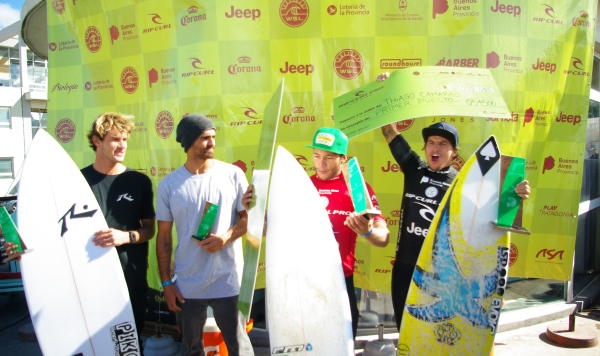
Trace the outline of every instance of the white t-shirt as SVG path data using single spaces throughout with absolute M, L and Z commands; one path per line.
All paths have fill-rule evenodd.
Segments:
M 219 205 L 217 217 L 211 231 L 217 235 L 221 235 L 237 222 L 239 211 L 245 210 L 242 203 L 242 197 L 248 185 L 246 177 L 239 167 L 215 159 L 213 166 L 205 174 L 192 174 L 183 165 L 170 173 L 159 183 L 157 193 L 156 220 L 174 222 L 177 238 L 174 260 L 174 271 L 177 276 L 176 284 L 184 298 L 218 298 L 234 296 L 239 294 L 243 264 L 241 238 L 227 245 L 218 252 L 210 253 L 201 248 L 191 236 L 195 234 L 206 202 Z

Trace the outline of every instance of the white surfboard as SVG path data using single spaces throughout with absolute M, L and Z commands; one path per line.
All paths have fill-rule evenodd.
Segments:
M 266 260 L 266 308 L 271 354 L 308 355 L 354 355 L 351 325 L 351 317 L 339 251 L 327 213 L 317 191 L 304 170 L 291 154 L 279 145 L 274 162 L 269 191 L 269 205 L 267 213 Z
M 31 317 L 39 344 L 44 355 L 140 355 L 134 319 L 125 281 L 116 250 L 112 248 L 97 247 L 91 241 L 94 231 L 108 227 L 92 192 L 77 166 L 63 149 L 47 132 L 40 130 L 34 138 L 25 160 L 19 185 L 17 213 L 20 233 L 30 252 L 22 256 L 21 269 L 25 292 Z

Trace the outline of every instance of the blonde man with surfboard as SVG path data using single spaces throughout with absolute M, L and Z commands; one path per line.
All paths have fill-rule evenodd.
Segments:
M 246 233 L 248 216 L 242 201 L 242 197 L 249 184 L 244 173 L 238 166 L 215 159 L 216 131 L 214 123 L 203 115 L 188 114 L 177 124 L 176 139 L 183 148 L 186 155 L 185 163 L 169 174 L 159 184 L 157 194 L 157 214 L 158 228 L 156 249 L 159 272 L 167 305 L 170 311 L 177 312 L 182 334 L 182 355 L 204 355 L 202 336 L 207 316 L 207 308 L 211 307 L 216 322 L 223 336 L 229 355 L 253 355 L 253 349 L 246 331 L 244 318 L 237 308 L 243 266 L 241 236 Z M 171 260 L 173 249 L 173 226 L 178 234 L 173 266 Z M 208 223 L 206 218 L 212 215 L 214 219 Z
M 355 259 L 356 238 L 364 238 L 374 246 L 383 247 L 387 245 L 389 238 L 389 232 L 385 219 L 381 214 L 373 215 L 356 213 L 353 204 L 346 181 L 342 173 L 343 167 L 347 161 L 348 137 L 339 129 L 328 127 L 322 127 L 315 132 L 312 143 L 306 146 L 313 149 L 312 158 L 314 167 L 316 172 L 310 178 L 320 195 L 327 205 L 327 210 L 339 248 L 351 310 L 352 320 L 353 337 L 356 337 L 359 315 L 353 278 Z M 365 183 L 372 205 L 378 209 L 379 204 L 372 188 L 369 184 Z
M 96 232 L 92 242 L 101 247 L 116 246 L 128 289 L 139 337 L 143 329 L 146 315 L 148 286 L 147 281 L 148 257 L 148 241 L 154 237 L 155 227 L 152 184 L 149 178 L 144 174 L 126 167 L 123 163 L 126 155 L 128 139 L 134 126 L 130 116 L 119 113 L 106 112 L 95 119 L 87 136 L 90 146 L 95 152 L 95 161 L 81 171 L 92 190 L 107 222 L 109 229 Z M 142 346 L 141 337 L 138 344 Z
M 459 136 L 457 128 L 446 122 L 439 122 L 422 129 L 425 159 L 421 158 L 418 153 L 414 151 L 406 140 L 396 129 L 395 124 L 389 124 L 382 127 L 382 132 L 396 161 L 400 166 L 404 175 L 403 198 L 401 204 L 401 224 L 399 228 L 395 259 L 392 271 L 392 301 L 397 328 L 400 330 L 404 306 L 418 257 L 432 220 L 442 199 L 458 172 L 452 164 L 458 153 Z M 529 183 L 525 180 L 516 186 L 515 191 L 522 199 L 528 198 L 530 191 Z M 382 73 L 377 78 L 378 82 L 389 78 L 389 73 Z

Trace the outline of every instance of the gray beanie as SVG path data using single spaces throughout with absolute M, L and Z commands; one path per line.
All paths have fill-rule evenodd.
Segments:
M 179 123 L 176 130 L 176 141 L 179 142 L 186 152 L 198 137 L 201 134 L 208 129 L 215 129 L 215 125 L 211 120 L 200 114 L 186 114 Z

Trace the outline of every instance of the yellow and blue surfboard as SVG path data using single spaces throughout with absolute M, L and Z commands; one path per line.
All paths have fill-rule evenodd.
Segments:
M 491 349 L 497 327 L 508 275 L 510 232 L 494 228 L 498 213 L 501 166 L 501 155 L 495 138 L 491 135 L 468 160 L 462 168 L 444 197 L 433 220 L 428 234 L 422 247 L 413 276 L 404 311 L 398 344 L 398 355 L 487 355 Z

